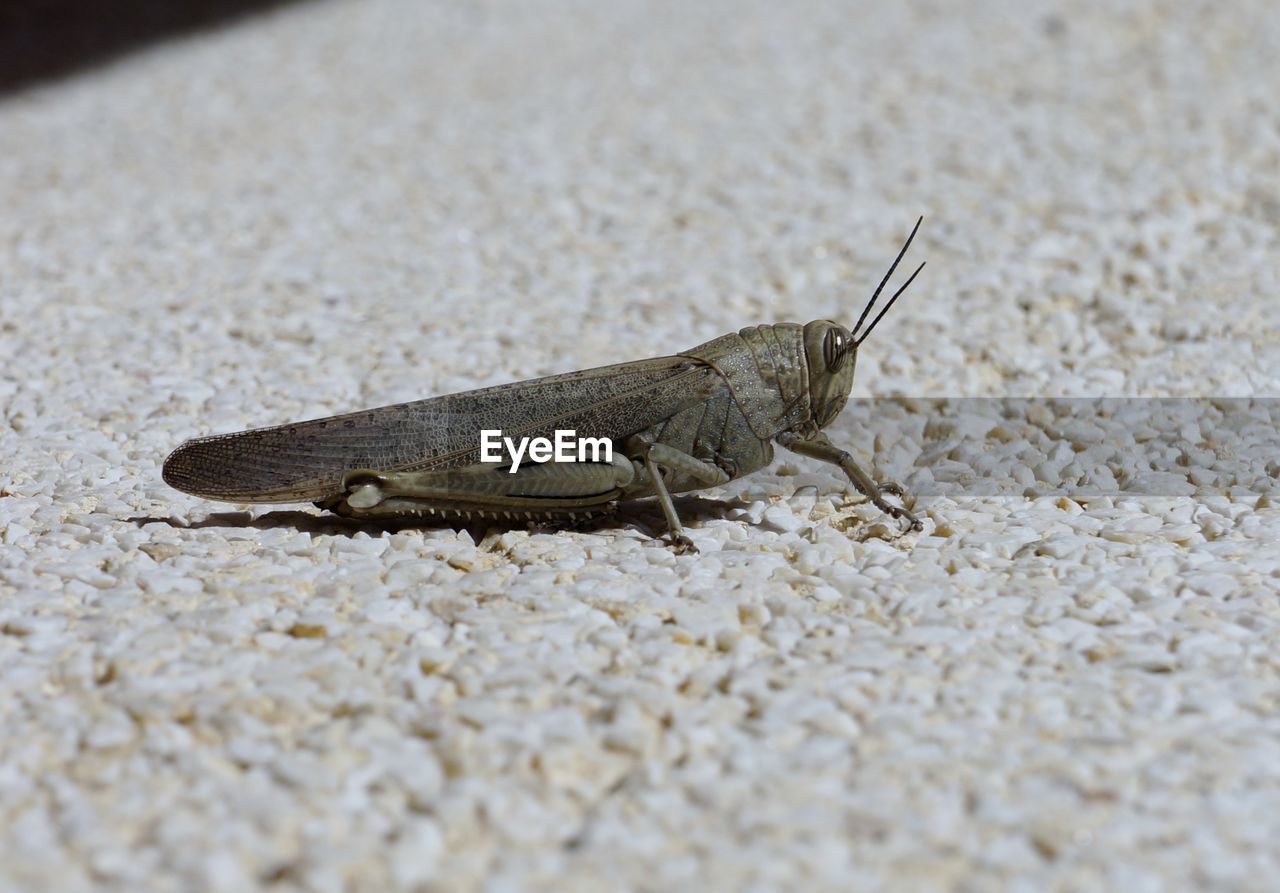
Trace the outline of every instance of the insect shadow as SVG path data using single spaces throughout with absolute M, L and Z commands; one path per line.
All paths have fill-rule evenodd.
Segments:
M 395 519 L 373 522 L 330 515 L 319 515 L 299 510 L 274 510 L 255 516 L 248 511 L 215 512 L 197 520 L 188 521 L 171 516 L 135 516 L 126 520 L 140 527 L 158 523 L 181 529 L 229 528 L 266 530 L 290 528 L 312 536 L 344 536 L 350 538 L 361 532 L 374 536 L 384 532 L 438 529 L 466 530 L 477 543 L 492 531 L 507 532 L 529 530 L 537 532 L 567 529 L 587 533 L 600 533 L 634 528 L 651 537 L 664 526 L 666 520 L 657 501 L 621 503 L 615 511 L 566 525 L 562 522 L 535 522 L 487 519 L 471 522 L 425 518 Z M 735 497 L 725 500 L 694 496 L 675 497 L 683 515 L 698 521 L 731 518 L 734 512 L 747 510 L 751 504 Z

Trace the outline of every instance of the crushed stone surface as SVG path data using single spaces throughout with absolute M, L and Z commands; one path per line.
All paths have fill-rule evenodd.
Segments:
M 1280 512 L 1275 501 L 1280 385 L 1280 111 L 1275 102 L 1280 22 L 1271 3 L 1079 2 L 538 2 L 335 1 L 300 4 L 136 53 L 101 69 L 0 99 L 0 887 L 5 890 L 1065 890 L 1268 889 L 1280 871 Z M 910 255 L 929 266 L 861 350 L 852 405 L 828 431 L 869 467 L 911 489 L 926 529 L 904 536 L 831 469 L 785 453 L 766 471 L 680 504 L 699 555 L 674 555 L 652 504 L 580 530 L 346 524 L 311 507 L 214 504 L 165 487 L 160 463 L 181 440 L 677 351 L 751 323 L 855 318 L 919 213 L 927 217 Z

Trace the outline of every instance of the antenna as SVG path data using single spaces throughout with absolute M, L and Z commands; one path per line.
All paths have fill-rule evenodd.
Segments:
M 860 344 L 870 332 L 870 328 L 859 339 L 858 331 L 876 303 L 880 295 L 906 253 L 923 221 L 923 216 L 920 216 L 894 261 L 876 289 L 851 332 L 856 344 Z M 906 287 L 905 284 L 893 297 L 873 322 L 871 328 L 875 325 Z M 920 272 L 918 268 L 907 284 Z
M 914 271 L 908 279 L 892 296 L 864 333 L 859 337 L 855 339 L 855 347 L 860 346 L 863 341 L 867 338 L 892 306 L 899 296 L 903 293 L 925 266 L 923 261 L 918 268 Z

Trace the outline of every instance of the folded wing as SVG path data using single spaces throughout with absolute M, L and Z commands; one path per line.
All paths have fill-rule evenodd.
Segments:
M 644 360 L 542 378 L 314 420 L 186 441 L 167 458 L 163 470 L 164 481 L 175 488 L 201 497 L 236 502 L 281 502 L 314 501 L 342 492 L 342 476 L 350 470 L 413 471 L 465 466 L 479 463 L 481 429 L 500 429 L 506 437 L 552 437 L 556 429 L 573 429 L 582 437 L 611 437 L 616 443 L 692 404 L 706 400 L 720 387 L 720 375 L 706 363 L 687 357 L 676 356 Z

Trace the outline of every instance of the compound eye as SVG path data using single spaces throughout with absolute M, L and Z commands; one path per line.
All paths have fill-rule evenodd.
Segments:
M 835 372 L 843 365 L 851 347 L 851 339 L 844 330 L 834 328 L 828 331 L 824 339 L 823 349 L 824 359 L 829 371 Z

